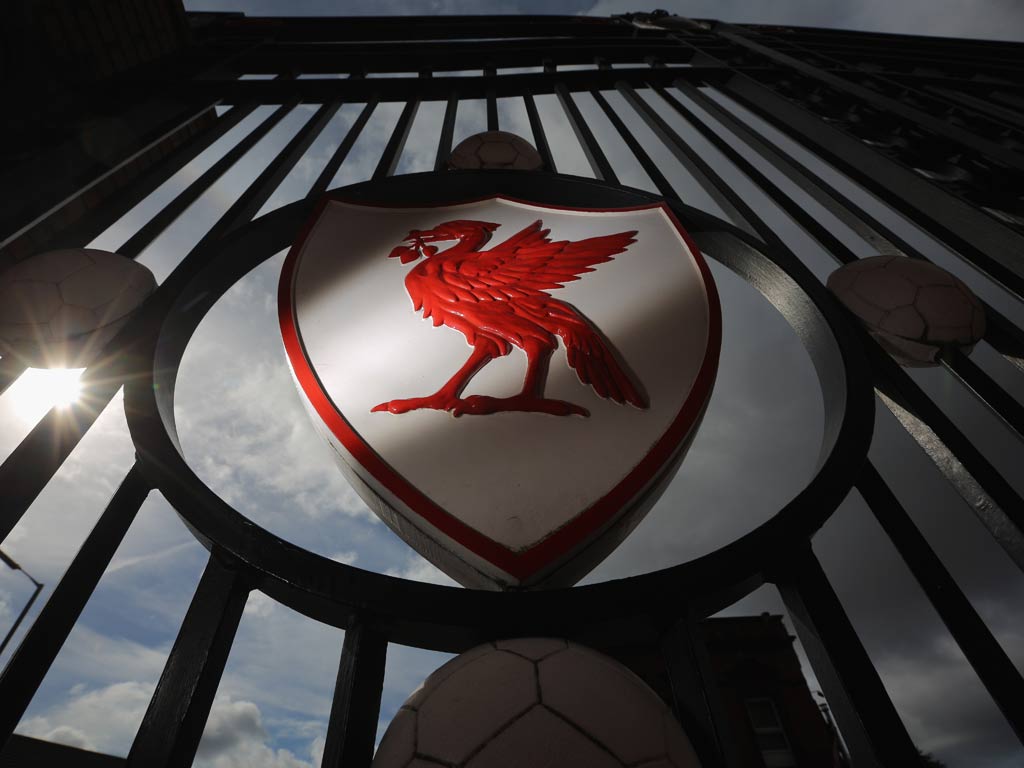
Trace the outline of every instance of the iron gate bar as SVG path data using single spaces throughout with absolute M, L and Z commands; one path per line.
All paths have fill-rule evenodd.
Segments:
M 958 348 L 952 346 L 943 351 L 940 360 L 944 367 L 1003 423 L 1020 440 L 1024 440 L 1024 406 L 1009 394 Z
M 895 101 L 915 117 L 900 114 L 935 134 L 937 128 L 948 129 L 962 137 L 991 133 L 994 129 L 1010 127 L 1005 125 L 991 125 L 992 121 L 982 118 L 987 124 L 983 129 L 977 117 L 964 111 L 960 106 L 905 84 L 899 83 L 884 75 L 867 71 L 858 67 L 852 67 L 846 62 L 836 58 L 831 51 L 817 50 L 813 55 L 833 62 L 839 69 L 811 67 L 826 74 L 828 85 L 836 87 L 836 80 L 847 85 L 850 94 L 863 98 L 864 91 L 882 99 Z M 912 94 L 912 98 L 942 112 L 948 112 L 964 122 L 974 120 L 968 129 L 961 129 L 955 124 L 930 112 L 907 105 L 907 101 L 881 93 L 881 87 L 872 87 L 864 82 L 902 92 L 900 95 Z M 797 43 L 776 36 L 755 32 L 757 38 L 766 38 L 776 43 L 781 43 L 790 50 L 811 54 L 812 51 Z M 745 34 L 753 31 L 731 26 L 730 32 L 746 40 L 742 45 L 752 44 L 764 48 L 755 40 Z M 1005 153 L 1013 150 L 993 141 L 989 135 L 982 139 Z M 784 57 L 790 61 L 798 61 L 788 54 L 776 51 L 775 55 Z M 803 67 L 798 70 L 805 75 L 806 64 L 802 62 Z M 875 61 L 885 61 L 887 56 L 876 57 Z M 953 135 L 939 134 L 957 141 Z M 734 36 L 726 34 L 727 38 L 737 42 Z M 967 145 L 978 151 L 984 151 L 972 145 Z M 856 82 L 850 78 L 858 78 L 861 82 Z M 918 66 L 927 63 L 918 61 Z
M 662 89 L 655 87 L 655 91 L 755 183 L 759 186 L 812 236 L 835 253 L 845 252 L 852 257 L 845 247 L 816 221 L 794 203 L 776 186 L 766 178 L 676 99 Z M 885 357 L 889 365 L 885 366 L 888 377 L 900 380 L 896 386 L 906 392 L 912 383 L 904 372 Z M 997 473 L 989 481 L 1002 482 L 1006 487 L 1001 489 L 1003 493 L 1009 492 L 1003 499 L 1016 505 L 1010 509 L 1020 508 L 1024 512 L 1024 505 Z M 920 414 L 922 408 L 942 416 L 941 411 L 929 400 L 927 404 L 917 402 L 916 409 Z M 1007 394 L 986 376 L 982 375 L 979 380 L 985 382 L 1008 399 Z M 947 436 L 951 434 L 952 422 L 939 427 Z M 924 393 L 918 389 L 914 400 L 925 399 Z M 755 227 L 762 223 L 753 219 Z M 870 345 L 874 346 L 874 341 L 867 341 Z M 979 452 L 978 457 L 985 461 Z M 989 467 L 994 474 L 994 468 Z
M 828 252 L 843 255 L 835 257 L 843 261 L 855 260 L 856 256 L 835 236 L 799 206 L 780 188 L 686 106 L 660 86 L 651 86 L 654 92 L 742 173 L 776 205 L 798 224 L 802 230 L 819 242 Z M 782 244 L 781 240 L 766 222 L 762 220 L 755 224 L 759 231 L 771 232 L 772 243 Z
M 986 112 L 1011 125 L 1018 130 L 1024 129 L 1024 115 L 1014 110 L 994 104 L 974 96 L 938 86 L 928 85 L 924 87 L 928 92 L 937 94 L 945 99 L 978 111 Z
M 102 182 L 123 170 L 160 143 L 172 137 L 200 119 L 210 110 L 220 103 L 219 99 L 206 100 L 199 109 L 192 108 L 184 119 L 176 117 L 171 127 L 165 127 L 154 137 L 141 146 L 133 149 L 129 155 L 109 168 L 92 176 L 89 180 L 70 194 L 65 196 L 42 212 L 24 221 L 21 210 L 12 204 L 5 205 L 3 219 L 0 223 L 0 231 L 6 233 L 0 241 L 0 248 L 4 247 L 48 220 L 57 213 L 76 202 Z M 66 178 L 60 177 L 57 181 L 64 182 Z
M 120 254 L 130 258 L 135 258 L 212 186 L 219 178 L 229 170 L 294 108 L 301 102 L 297 99 L 293 99 L 280 106 L 264 119 L 202 174 L 178 194 L 116 250 Z
M 652 89 L 757 186 L 803 230 L 825 248 L 826 252 L 841 263 L 850 263 L 857 260 L 856 255 L 820 222 L 756 168 L 722 137 L 677 99 L 659 86 Z M 1024 424 L 1024 409 L 984 372 L 972 363 L 956 359 L 957 352 L 944 350 L 942 358 L 949 357 L 955 361 L 951 369 L 956 375 L 957 380 L 969 394 L 995 413 L 1021 438 L 1024 434 L 1016 428 Z M 889 368 L 889 375 L 901 379 L 908 375 L 901 368 Z
M 697 182 L 722 209 L 731 222 L 747 233 L 769 242 L 778 241 L 774 233 L 763 225 L 750 207 L 736 191 L 723 182 L 721 178 L 701 156 L 625 81 L 616 81 L 615 87 L 652 131 L 666 146 Z
M 787 154 L 768 138 L 742 122 L 734 115 L 701 91 L 678 79 L 672 85 L 735 135 L 744 145 L 753 149 L 763 158 L 864 240 L 883 254 L 892 253 L 931 262 L 932 261 L 796 159 Z M 1010 362 L 1024 371 L 1024 332 L 989 304 L 983 301 L 987 318 L 986 340 Z M 845 258 L 842 253 L 836 255 L 848 263 L 853 260 Z
M 489 86 L 485 89 L 486 111 L 486 119 L 487 131 L 495 131 L 499 130 L 499 118 L 497 106 L 497 99 L 496 92 L 493 86 L 493 79 L 498 75 L 495 66 L 489 66 L 484 68 L 483 75 Z
M 186 143 L 91 212 L 92 216 L 84 217 L 71 226 L 57 232 L 41 246 L 41 250 L 82 247 L 100 235 L 143 200 L 256 109 L 257 104 L 251 103 L 231 107 L 203 132 L 194 136 Z
M 0 749 L 6 743 L 21 719 L 87 603 L 151 489 L 137 462 L 127 474 L 38 615 L 29 628 L 0 676 Z
M 196 250 L 202 249 L 205 245 L 215 241 L 247 222 L 255 216 L 310 146 L 329 123 L 342 104 L 339 100 L 322 105 L 299 129 L 295 134 L 271 160 L 244 192 L 204 235 L 196 246 Z
M 434 165 L 434 171 L 442 171 L 446 169 L 448 158 L 451 153 L 454 134 L 454 129 L 459 100 L 457 92 L 452 92 L 447 99 Z
M 964 434 L 898 365 L 866 333 L 862 332 L 875 376 L 877 390 L 884 402 L 972 510 L 1018 567 L 1024 570 L 1024 500 Z
M 345 632 L 321 764 L 321 768 L 369 768 L 373 756 L 384 678 L 388 643 L 385 638 L 363 623 L 357 615 L 350 623 Z
M 561 106 L 595 176 L 599 180 L 617 184 L 618 179 L 612 167 L 570 93 L 564 84 L 560 83 L 555 85 L 555 92 L 558 97 Z
M 127 759 L 128 768 L 188 768 L 192 765 L 232 644 L 250 589 L 249 585 L 238 571 L 221 562 L 214 550 L 200 580 Z
M 372 176 L 374 180 L 394 175 L 399 162 L 414 120 L 419 108 L 420 102 L 419 98 L 413 97 L 406 103 L 395 125 L 390 138 L 384 149 Z
M 962 652 L 1012 728 L 1018 739 L 1024 743 L 1024 679 L 924 537 L 874 466 L 868 461 L 864 466 L 856 488 L 937 612 Z
M 735 741 L 731 734 L 720 693 L 718 692 L 702 638 L 694 637 L 701 629 L 694 619 L 687 617 L 677 623 L 664 634 L 660 646 L 671 691 L 674 713 L 682 725 L 699 759 L 701 768 L 742 768 L 735 754 Z
M 879 676 L 809 545 L 778 560 L 779 570 L 771 577 L 777 586 L 785 604 L 791 621 L 821 685 L 849 750 L 852 762 L 858 768 L 903 768 L 920 764 L 918 753 L 890 699 Z
M 596 90 L 590 92 L 595 101 L 613 126 L 660 194 L 668 199 L 676 196 L 675 191 L 661 171 L 630 131 L 616 111 L 611 106 L 600 91 Z
M 536 147 L 543 160 L 545 170 L 552 172 L 558 172 L 546 135 L 533 95 L 530 91 L 523 91 L 522 96 Z
M 930 233 L 949 243 L 953 249 L 1019 298 L 1024 297 L 1024 281 L 1019 256 L 1024 250 L 1024 238 L 977 208 L 940 188 L 825 122 L 815 115 L 786 101 L 755 81 L 737 73 L 720 87 L 725 93 L 820 156 Z
M 346 134 L 312 186 L 307 194 L 306 198 L 319 198 L 328 188 L 379 103 L 377 97 L 373 96 L 364 106 L 359 115 L 350 127 Z
M 110 402 L 120 387 L 126 369 L 122 360 L 105 359 L 85 370 L 81 378 L 81 393 L 77 401 L 64 410 L 54 405 L 0 465 L 0 486 L 3 490 L 3 504 L 0 508 L 0 543 L 5 539 L 103 410 Z M 119 346 L 115 341 L 106 349 L 115 349 Z
M 778 204 L 791 215 L 795 217 L 802 227 L 822 243 L 827 244 L 831 239 L 833 247 L 838 246 L 840 252 L 846 249 L 818 223 L 796 206 L 776 187 L 709 129 L 691 112 L 675 99 L 659 88 L 654 88 L 660 95 L 732 161 L 757 184 Z M 904 391 L 908 390 L 909 377 L 886 357 L 889 364 L 887 372 L 890 377 L 899 379 Z M 1010 493 L 1004 499 L 1021 507 L 1020 500 L 1007 485 L 1002 491 Z M 940 415 L 941 411 L 929 401 L 917 405 L 919 413 L 922 407 Z M 996 475 L 989 480 L 1006 484 L 989 464 L 989 469 Z M 759 232 L 764 225 L 757 217 L 751 220 Z M 949 435 L 952 425 L 950 421 L 942 431 Z M 771 241 L 780 247 L 785 248 L 773 234 Z M 918 390 L 916 399 L 925 399 L 924 394 Z M 987 464 L 979 452 L 977 458 Z M 870 345 L 874 346 L 874 341 L 867 341 Z M 1020 535 L 1019 529 L 1015 534 Z

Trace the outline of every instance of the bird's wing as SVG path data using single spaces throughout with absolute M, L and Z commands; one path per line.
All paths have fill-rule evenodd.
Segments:
M 488 250 L 469 254 L 444 264 L 443 279 L 450 288 L 458 288 L 461 298 L 472 296 L 477 300 L 505 300 L 543 295 L 549 290 L 556 289 L 588 272 L 597 264 L 610 261 L 614 255 L 624 252 L 634 241 L 635 230 L 574 241 L 550 241 L 549 230 L 542 228 L 542 222 L 538 220 L 500 244 Z

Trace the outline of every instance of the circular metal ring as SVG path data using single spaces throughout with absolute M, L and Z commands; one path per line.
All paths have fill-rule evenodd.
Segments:
M 700 617 L 720 610 L 764 583 L 766 569 L 797 547 L 804 546 L 847 495 L 858 475 L 871 441 L 874 410 L 872 387 L 861 347 L 837 304 L 804 266 L 714 217 L 677 202 L 669 201 L 676 215 L 708 257 L 727 265 L 763 294 L 798 333 L 816 368 L 825 403 L 825 429 L 817 472 L 801 492 L 771 518 L 733 542 L 694 560 L 647 574 L 568 589 L 501 593 L 432 585 L 379 574 L 334 561 L 301 548 L 260 527 L 218 497 L 189 467 L 178 442 L 174 414 L 174 386 L 181 357 L 202 318 L 226 290 L 254 267 L 291 245 L 317 201 L 303 200 L 268 213 L 203 251 L 194 253 L 159 290 L 143 319 L 143 363 L 126 386 L 125 405 L 130 429 L 143 470 L 205 546 L 250 572 L 253 586 L 314 619 L 344 628 L 354 615 L 398 643 L 455 652 L 494 635 L 577 635 L 581 628 L 624 621 L 665 627 L 686 613 Z M 530 173 L 489 171 L 413 174 L 338 189 L 348 201 L 416 203 L 465 200 L 500 193 L 541 203 L 610 209 L 645 204 L 662 199 L 633 189 L 572 177 Z

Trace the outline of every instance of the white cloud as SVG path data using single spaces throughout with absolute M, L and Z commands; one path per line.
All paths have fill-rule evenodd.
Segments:
M 16 731 L 23 734 L 87 749 L 115 754 L 126 754 L 141 722 L 153 691 L 154 684 L 136 681 L 116 683 L 99 689 L 81 691 L 76 695 L 69 691 L 66 701 L 51 708 L 44 713 L 24 719 Z
M 271 738 L 264 726 L 261 710 L 255 703 L 219 695 L 213 705 L 196 757 L 195 768 L 311 768 L 319 764 L 298 758 L 291 750 L 271 747 L 268 743 Z M 306 751 L 312 755 L 317 743 L 315 738 Z

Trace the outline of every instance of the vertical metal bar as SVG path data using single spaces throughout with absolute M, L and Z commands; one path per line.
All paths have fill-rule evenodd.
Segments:
M 619 80 L 616 88 L 655 134 L 668 148 L 680 163 L 684 165 L 702 187 L 722 209 L 734 224 L 753 236 L 772 242 L 777 239 L 773 231 L 762 223 L 750 207 L 711 167 L 629 84 Z
M 394 175 L 420 103 L 419 97 L 414 97 L 407 102 L 401 113 L 390 138 L 384 150 L 372 177 L 375 180 Z
M 758 42 L 745 34 L 743 28 L 718 21 L 714 31 L 720 37 L 784 66 L 799 72 L 803 76 L 820 82 L 855 99 L 859 99 L 876 108 L 918 125 L 926 131 L 933 133 L 996 160 L 1000 165 L 1024 172 L 1024 158 L 1009 148 L 976 133 L 911 106 L 902 100 L 879 92 L 868 87 L 844 78 Z
M 773 202 L 793 218 L 802 229 L 813 237 L 840 261 L 853 261 L 857 256 L 840 240 L 805 210 L 797 204 L 781 189 L 695 114 L 661 86 L 652 86 L 652 90 L 679 115 L 684 119 L 728 160 L 771 198 Z M 762 232 L 762 238 L 769 242 L 781 243 L 772 230 L 771 234 Z M 760 232 L 768 226 L 756 220 L 753 224 Z
M 249 586 L 237 571 L 223 564 L 212 554 L 196 591 L 127 759 L 128 768 L 187 768 L 192 765 L 249 592 Z
M 971 510 L 1018 567 L 1024 570 L 1024 500 L 1000 473 L 907 374 L 864 333 L 864 342 L 870 356 L 875 376 L 876 390 L 884 403 L 968 505 Z
M 434 171 L 441 171 L 447 168 L 448 159 L 451 153 L 454 133 L 454 129 L 458 106 L 458 94 L 454 92 L 449 95 L 446 106 L 434 166 Z
M 387 648 L 387 640 L 356 618 L 346 630 L 321 766 L 325 768 L 369 768 L 372 758 L 384 678 Z
M 45 243 L 44 249 L 70 248 L 84 246 L 112 225 L 165 182 L 233 128 L 256 109 L 256 104 L 237 105 L 218 118 L 215 123 L 202 133 L 195 136 L 159 163 L 95 209 L 91 210 L 81 221 L 57 233 Z
M 338 100 L 323 105 L 297 132 L 289 142 L 284 146 L 246 190 L 204 236 L 197 248 L 217 240 L 251 220 L 258 212 L 335 114 L 342 104 Z
M 490 84 L 485 91 L 487 122 L 487 131 L 495 131 L 499 130 L 499 119 L 496 94 L 493 84 L 497 75 L 495 67 L 486 67 L 483 72 L 485 78 L 489 79 Z
M 903 768 L 919 764 L 918 753 L 895 709 L 877 672 L 812 551 L 807 547 L 779 558 L 778 569 L 769 576 L 777 585 L 799 638 L 820 683 L 850 751 L 853 762 L 858 768 Z
M 299 103 L 299 99 L 293 99 L 279 107 L 267 117 L 244 138 L 180 193 L 121 246 L 116 249 L 118 253 L 134 259 L 162 232 L 169 226 L 218 179 L 229 170 Z
M 86 371 L 82 378 L 82 394 L 78 401 L 66 409 L 52 408 L 0 465 L 0 486 L 3 490 L 3 504 L 0 508 L 0 543 L 6 538 L 25 512 L 117 392 L 125 372 L 106 360 Z
M 735 741 L 730 737 L 728 721 L 717 684 L 713 676 L 702 632 L 692 619 L 686 618 L 668 631 L 662 642 L 662 650 L 673 698 L 673 708 L 696 751 L 702 768 L 739 768 L 735 748 Z
M 24 373 L 28 366 L 12 355 L 7 355 L 0 359 L 0 396 Z
M 1013 431 L 1019 439 L 1024 439 L 1024 407 L 968 358 L 965 354 L 955 347 L 943 351 L 940 359 L 943 365 L 958 379 L 1009 428 Z
M 668 198 L 677 198 L 678 196 L 672 186 L 626 125 L 600 92 L 595 90 L 590 93 L 638 161 L 644 171 L 655 185 L 661 195 Z
M 930 546 L 873 465 L 868 461 L 862 471 L 856 486 L 875 517 L 897 549 L 957 643 L 1018 737 L 1024 742 L 1024 679 Z
M 996 539 L 1019 565 L 1024 568 L 1024 502 L 1006 481 L 906 374 L 865 335 L 865 344 L 874 350 L 876 380 L 884 391 L 902 393 L 897 399 L 910 404 L 909 409 L 924 421 L 923 426 L 901 417 L 901 413 L 893 411 L 915 439 L 968 501 Z M 773 200 L 809 234 L 839 258 L 854 259 L 854 255 L 818 221 L 790 198 L 675 98 L 656 87 L 656 92 L 754 182 L 771 195 Z M 1010 397 L 979 370 L 974 383 L 986 387 L 993 396 L 1002 395 L 1002 405 Z M 765 236 L 767 242 L 786 248 L 770 229 Z M 750 219 L 759 232 L 767 228 L 756 214 Z M 963 468 L 979 480 L 968 488 Z M 976 496 L 980 491 L 987 503 L 979 507 Z M 931 431 L 939 440 L 927 439 L 925 430 Z M 961 472 L 953 469 L 951 460 L 960 465 Z M 888 406 L 893 400 L 884 400 Z
M 130 165 L 165 140 L 185 129 L 192 123 L 201 118 L 208 110 L 213 108 L 218 102 L 212 102 L 204 105 L 196 111 L 191 113 L 183 120 L 144 146 L 136 150 L 116 164 L 105 171 L 67 197 L 12 232 L 6 234 L 0 242 L 0 248 L 5 246 L 33 228 L 45 222 L 49 217 L 75 201 L 102 182 Z
M 151 488 L 137 463 L 128 473 L 15 652 L 0 678 L 0 747 L 8 739 L 22 717 L 125 535 Z
M 831 163 L 933 235 L 949 243 L 955 251 L 1019 297 L 1024 295 L 1024 270 L 1021 266 L 1019 255 L 1024 249 L 1024 237 L 968 203 L 952 195 L 889 158 L 830 125 L 814 114 L 789 102 L 751 78 L 737 74 L 720 86 L 725 93 Z
M 34 588 L 31 596 L 22 609 L 0 643 L 0 656 L 2 654 L 16 633 L 37 599 L 44 586 L 44 583 L 34 582 Z
M 326 191 L 355 143 L 379 102 L 379 97 L 374 94 L 368 101 L 336 150 L 307 194 L 307 199 L 318 197 Z
M 897 254 L 929 261 L 925 256 L 792 156 L 696 88 L 682 80 L 675 80 L 673 85 L 768 162 L 835 216 L 859 236 L 883 254 Z M 1010 362 L 1024 371 L 1024 333 L 993 307 L 986 305 L 988 324 L 986 339 Z M 844 259 L 843 254 L 839 253 L 836 258 Z
M 578 140 L 597 179 L 611 183 L 618 183 L 617 177 L 612 167 L 590 128 L 583 117 L 570 92 L 565 84 L 560 82 L 555 85 L 555 91 Z
M 531 93 L 524 93 L 523 98 L 536 147 L 543 160 L 545 168 L 552 172 L 557 172 L 557 167 L 550 149 L 534 98 Z

